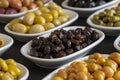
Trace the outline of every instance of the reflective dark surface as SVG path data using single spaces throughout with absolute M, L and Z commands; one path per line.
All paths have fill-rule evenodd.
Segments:
M 21 55 L 20 50 L 20 49 L 25 43 L 18 41 L 14 39 L 14 43 L 12 47 L 1 56 L 1 57 L 5 59 L 12 58 L 16 60 L 18 62 L 26 66 L 29 70 L 30 74 L 28 80 L 40 80 L 48 74 L 54 70 L 55 69 L 47 69 L 36 66 L 34 63 L 27 59 L 23 56 Z M 116 51 L 116 50 L 113 45 L 113 43 L 117 36 L 114 37 L 106 36 L 103 42 L 96 46 L 89 54 L 96 52 L 99 52 L 104 54 L 108 54 L 112 52 Z M 79 17 L 79 19 L 75 22 L 72 24 L 71 25 L 87 26 L 88 26 L 86 22 L 86 18 Z M 4 33 L 7 34 L 4 30 L 4 28 L 5 24 L 1 23 L 0 24 L 0 33 Z M 63 0 L 53 0 L 60 5 Z

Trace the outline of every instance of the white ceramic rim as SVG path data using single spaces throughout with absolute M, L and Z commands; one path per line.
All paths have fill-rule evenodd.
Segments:
M 5 36 L 10 39 L 10 42 L 2 47 L 0 48 L 0 52 L 1 51 L 11 46 L 14 42 L 13 38 L 5 34 L 1 33 L 0 34 L 1 35 Z
M 23 65 L 19 63 L 17 63 L 18 67 L 20 67 L 25 70 L 25 75 L 22 75 L 24 76 L 19 79 L 20 80 L 27 80 L 27 79 L 29 76 L 29 70 L 27 69 L 28 68 Z
M 62 5 L 65 9 L 66 8 L 78 11 L 94 11 L 99 9 L 110 5 L 114 4 L 119 0 L 113 0 L 107 3 L 106 3 L 103 5 L 91 8 L 82 8 L 72 7 L 67 5 L 68 0 L 64 0 L 66 1 L 63 1 Z
M 68 65 L 69 67 L 71 63 L 75 61 L 82 61 L 88 59 L 88 56 L 83 56 L 85 57 L 81 57 L 71 61 L 72 62 L 69 62 L 56 69 L 44 77 L 42 80 L 51 80 L 52 77 L 53 79 L 53 77 L 57 72 L 59 69 L 64 69 L 68 67 Z M 106 59 L 108 56 L 108 54 L 102 54 Z
M 120 45 L 119 47 L 120 43 L 120 34 L 115 40 L 113 44 L 115 48 L 119 51 L 120 51 Z
M 11 34 L 18 36 L 28 37 L 35 36 L 42 35 L 46 33 L 50 32 L 59 28 L 61 28 L 68 23 L 71 23 L 77 19 L 78 19 L 79 16 L 77 12 L 76 14 L 76 12 L 71 10 L 64 9 L 62 10 L 70 12 L 76 16 L 65 23 L 61 24 L 60 27 L 58 26 L 49 30 L 43 32 L 32 34 L 24 34 L 11 31 L 8 27 L 9 23 L 4 27 L 5 31 Z M 21 17 L 20 16 L 20 18 L 21 18 Z
M 73 54 L 68 55 L 64 57 L 59 58 L 49 59 L 41 58 L 33 57 L 27 54 L 27 52 L 25 55 L 23 49 L 25 45 L 29 44 L 33 41 L 32 40 L 30 41 L 23 46 L 22 47 L 20 51 L 22 55 L 29 59 L 34 60 L 40 61 L 38 60 L 44 61 L 55 62 L 63 60 L 67 60 L 65 59 L 71 57 L 74 55 L 75 57 L 75 53 L 77 56 L 78 52 L 77 54 L 78 51 Z M 97 29 L 91 28 L 92 29 L 98 32 L 102 35 L 99 39 L 86 47 L 82 49 L 81 49 L 79 53 L 89 49 L 90 48 L 96 45 L 98 42 L 103 42 L 101 41 L 105 38 L 105 34 L 101 31 Z M 68 26 L 70 27 L 79 28 L 84 28 L 86 27 L 80 26 Z M 65 28 L 61 28 L 64 29 L 65 29 Z M 67 28 L 68 28 L 67 26 L 66 29 Z M 39 35 L 39 37 L 40 37 L 40 36 Z
M 105 26 L 101 26 L 93 23 L 91 19 L 92 19 L 94 15 L 99 13 L 105 10 L 105 9 L 109 9 L 117 6 L 117 4 L 115 5 L 113 5 L 102 9 L 97 11 L 90 15 L 87 19 L 87 24 L 91 26 L 92 27 L 106 30 L 120 30 L 120 27 L 115 27 Z

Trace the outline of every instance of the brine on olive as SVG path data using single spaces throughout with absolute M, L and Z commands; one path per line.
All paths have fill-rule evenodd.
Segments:
M 100 12 L 97 14 L 93 15 L 92 19 L 91 19 L 93 23 L 97 24 L 98 25 L 109 27 L 119 27 L 120 25 L 120 11 L 118 10 L 120 6 L 119 4 L 115 7 L 113 7 L 109 9 L 105 9 L 104 11 Z
M 82 61 L 77 61 L 79 60 L 71 62 L 66 68 L 62 68 L 57 70 L 57 71 L 51 80 L 120 80 L 120 72 L 119 67 L 120 69 L 120 63 L 118 63 L 120 59 L 120 53 L 118 52 L 112 52 L 111 54 L 110 52 L 108 56 L 104 56 L 100 53 L 93 53 L 90 55 L 89 55 L 87 59 L 83 59 Z M 91 63 L 91 59 L 95 61 L 94 62 L 92 61 Z M 117 61 L 116 59 L 117 57 Z
M 27 12 L 23 17 L 23 19 L 18 18 L 14 19 L 11 21 L 10 21 L 9 25 L 9 29 L 15 32 L 20 33 L 27 34 L 31 34 L 43 32 L 50 29 L 54 28 L 70 20 L 68 19 L 70 18 L 68 14 L 66 14 L 60 6 L 53 2 L 50 2 L 48 5 L 48 6 L 41 5 L 39 9 L 35 11 L 31 12 Z

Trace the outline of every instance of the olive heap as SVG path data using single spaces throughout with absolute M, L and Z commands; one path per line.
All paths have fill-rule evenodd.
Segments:
M 14 59 L 9 59 L 3 60 L 5 59 L 0 58 L 0 80 L 18 80 L 21 74 L 21 70 L 18 68 L 17 63 Z
M 104 4 L 109 2 L 113 0 L 68 0 L 68 5 L 73 7 L 86 8 L 96 7 L 97 6 L 104 5 Z
M 120 53 L 118 52 L 112 52 L 107 58 L 100 53 L 94 53 L 88 57 L 89 58 L 83 61 L 76 61 L 72 62 L 70 65 L 69 64 L 67 68 L 61 69 L 58 70 L 52 80 L 120 80 Z
M 68 16 L 70 15 L 66 14 L 60 6 L 53 2 L 50 2 L 48 5 L 48 6 L 41 5 L 39 8 L 40 9 L 32 12 L 29 12 L 24 15 L 23 19 L 18 18 L 14 19 L 11 21 L 10 21 L 9 25 L 9 29 L 13 31 L 18 33 L 29 34 L 44 32 L 45 31 L 56 27 L 68 21 L 70 17 Z
M 16 14 L 17 13 L 26 11 L 40 6 L 41 5 L 42 5 L 48 2 L 50 0 L 0 0 L 0 14 Z
M 109 27 L 119 27 L 120 25 L 120 4 L 119 4 L 115 7 L 113 7 L 109 9 L 105 9 L 105 10 L 97 14 L 93 15 L 92 20 L 92 22 L 98 25 Z
M 45 58 L 50 59 L 63 57 L 71 54 L 84 48 L 92 43 L 98 39 L 99 39 L 99 34 L 94 30 L 93 30 L 89 27 L 85 27 L 84 29 L 78 28 L 74 30 L 69 30 L 67 31 L 63 29 L 57 30 L 56 30 L 53 32 L 47 37 L 43 37 L 35 38 L 32 40 L 30 53 L 28 53 L 32 56 L 41 58 Z

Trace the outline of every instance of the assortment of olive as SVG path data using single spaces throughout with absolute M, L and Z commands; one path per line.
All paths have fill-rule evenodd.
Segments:
M 50 58 L 48 59 L 63 57 L 73 53 L 82 49 L 89 45 L 95 41 L 99 38 L 99 34 L 94 30 L 90 29 L 92 28 L 86 27 L 84 29 L 78 28 L 74 30 L 69 30 L 67 31 L 63 29 L 53 31 L 48 37 L 42 37 L 33 39 L 31 45 L 30 55 L 35 57 L 44 58 Z
M 29 12 L 26 14 L 25 14 L 23 19 L 17 18 L 12 20 L 9 24 L 10 31 L 11 30 L 15 32 L 27 34 L 26 33 L 28 34 L 37 33 L 43 32 L 50 29 L 58 26 L 68 21 L 69 19 L 69 15 L 64 12 L 62 8 L 55 3 L 53 2 L 51 2 L 47 5 L 49 6 L 43 6 L 45 5 L 40 6 L 39 10 L 37 10 L 33 12 Z
M 17 64 L 15 60 L 13 59 L 9 59 L 5 60 L 1 58 L 0 59 L 0 80 L 18 80 L 19 76 L 21 75 L 21 71 L 17 66 Z
M 120 53 L 118 52 L 113 52 L 107 57 L 109 58 L 104 57 L 101 53 L 95 53 L 89 56 L 88 59 L 87 59 L 83 61 L 75 61 L 70 64 L 67 68 L 63 69 L 59 69 L 53 79 L 54 80 L 120 80 Z
M 104 4 L 109 2 L 113 0 L 68 0 L 68 5 L 73 7 L 86 8 L 96 7 L 97 6 L 104 5 Z
M 38 7 L 41 5 L 42 5 L 50 0 L 0 0 L 0 14 L 13 14 L 25 11 Z
M 4 46 L 5 44 L 4 40 L 2 39 L 0 39 L 0 48 Z
M 106 9 L 103 11 L 99 13 L 94 15 L 92 19 L 93 23 L 95 23 L 95 24 L 104 26 L 109 27 L 119 27 L 120 25 L 120 10 L 119 12 L 120 8 L 120 4 L 118 4 L 118 6 L 110 8 L 111 9 Z

